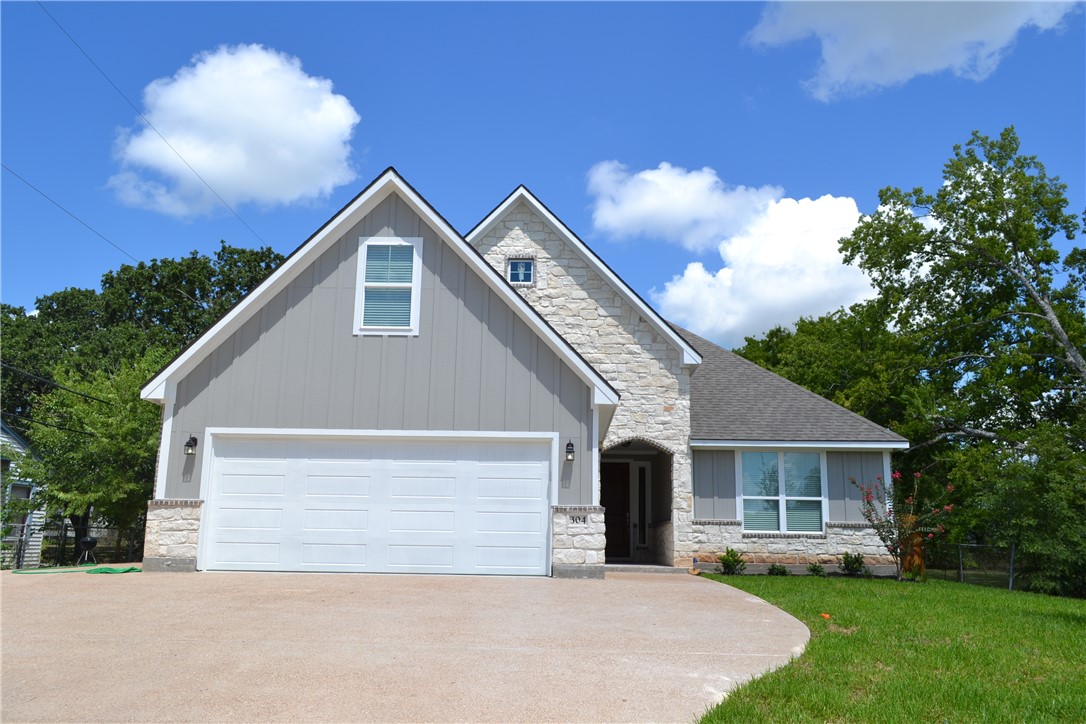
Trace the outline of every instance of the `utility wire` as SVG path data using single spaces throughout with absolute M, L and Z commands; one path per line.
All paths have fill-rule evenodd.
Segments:
M 37 2 L 38 7 L 48 16 L 124 100 L 132 107 L 147 126 L 156 133 L 170 149 L 184 164 L 212 193 L 234 217 L 254 235 L 261 244 L 267 245 L 257 232 L 253 229 L 193 167 L 151 122 L 93 59 L 74 38 L 44 6 L 41 2 Z
M 31 424 L 36 425 L 49 427 L 61 430 L 89 436 L 98 437 L 93 433 L 48 423 L 41 422 L 24 416 L 13 413 L 0 413 L 5 417 L 13 417 L 25 420 Z M 30 432 L 24 427 L 19 427 L 25 432 Z
M 136 263 L 141 263 L 138 259 L 104 235 L 92 227 L 51 197 L 8 166 L 0 162 L 2 167 L 21 181 L 57 207 L 76 221 Z M 194 298 L 179 286 L 172 287 L 195 304 L 200 305 L 200 302 Z
M 2 167 L 65 213 L 126 256 L 138 264 L 140 261 L 124 249 L 96 230 L 56 201 L 43 191 L 22 176 L 5 164 L 0 163 Z
M 25 371 L 4 362 L 0 361 L 0 367 L 7 369 L 29 378 L 40 381 L 57 388 L 67 391 L 85 398 L 111 406 L 115 406 L 111 402 L 89 395 L 56 382 L 47 378 L 36 375 Z

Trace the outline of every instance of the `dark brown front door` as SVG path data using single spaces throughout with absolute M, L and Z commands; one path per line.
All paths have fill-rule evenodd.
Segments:
M 601 504 L 605 509 L 606 539 L 606 558 L 627 558 L 631 557 L 630 542 L 630 480 L 628 463 L 603 462 L 601 466 Z

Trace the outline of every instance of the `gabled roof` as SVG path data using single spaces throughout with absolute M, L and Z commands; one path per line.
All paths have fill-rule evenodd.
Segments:
M 693 373 L 691 379 L 691 444 L 790 443 L 827 443 L 835 447 L 907 448 L 909 442 L 899 435 L 735 354 L 724 349 L 684 329 L 680 329 L 681 334 L 703 353 L 703 362 Z
M 544 204 L 524 186 L 520 185 L 466 235 L 465 239 L 470 243 L 484 236 L 505 216 L 506 212 L 520 202 L 524 202 L 531 210 L 544 219 L 559 236 L 586 261 L 589 266 L 604 279 L 647 321 L 667 340 L 682 353 L 682 363 L 686 365 L 696 365 L 702 362 L 698 350 L 686 340 L 643 299 L 630 287 L 586 244 L 578 237 Z
M 21 435 L 2 420 L 0 420 L 0 440 L 13 446 L 21 452 L 25 452 L 30 450 L 30 445 Z
M 279 267 L 179 354 L 140 390 L 142 399 L 162 401 L 168 397 L 167 386 L 187 374 L 292 281 L 348 230 L 391 194 L 396 193 L 453 249 L 469 267 L 475 269 L 489 287 L 502 297 L 525 323 L 594 390 L 593 402 L 602 405 L 616 405 L 619 398 L 617 391 L 527 302 L 510 285 L 393 167 L 389 167 L 287 257 Z

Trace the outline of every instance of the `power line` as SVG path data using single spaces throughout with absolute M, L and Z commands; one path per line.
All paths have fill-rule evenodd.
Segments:
M 138 259 L 104 235 L 92 227 L 36 186 L 5 164 L 0 162 L 2 167 L 44 198 L 96 235 L 105 241 L 137 264 L 141 263 Z M 172 287 L 195 304 L 199 305 L 201 303 L 179 286 Z
M 138 264 L 139 260 L 124 249 L 96 230 L 32 183 L 5 164 L 0 163 L 2 167 L 29 187 L 86 228 L 112 246 L 126 256 Z
M 0 361 L 0 367 L 10 370 L 27 377 L 33 379 L 43 382 L 57 388 L 67 391 L 85 398 L 105 404 L 112 407 L 113 403 L 107 401 L 65 386 L 52 380 L 25 371 L 8 364 Z
M 43 426 L 93 437 L 98 437 L 93 433 L 48 423 L 41 422 L 18 414 L 10 413 L 1 413 L 5 417 L 13 417 L 25 420 L 31 424 L 36 425 Z M 18 427 L 21 431 L 29 432 L 28 428 L 22 427 Z
M 48 16 L 124 100 L 132 107 L 147 126 L 156 133 L 159 137 L 184 164 L 211 192 L 235 218 L 253 234 L 261 244 L 267 245 L 257 232 L 248 224 L 244 220 L 224 198 L 207 182 L 166 138 L 150 121 L 82 47 L 74 38 L 44 6 L 41 2 L 37 2 L 38 7 Z

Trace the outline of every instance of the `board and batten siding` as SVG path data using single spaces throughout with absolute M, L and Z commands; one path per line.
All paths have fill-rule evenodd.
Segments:
M 883 453 L 879 451 L 863 452 L 840 452 L 832 451 L 827 453 L 827 467 L 829 495 L 829 521 L 859 523 L 865 521 L 862 512 L 862 497 L 857 486 L 852 484 L 852 480 L 862 484 L 873 484 L 877 476 L 884 477 Z
M 592 418 L 592 390 L 399 196 L 392 194 L 345 234 L 177 384 L 165 494 L 167 498 L 200 499 L 201 448 L 194 457 L 179 454 L 190 434 L 202 441 L 205 427 L 228 427 L 381 430 L 558 432 L 563 446 L 572 439 L 579 453 L 574 463 L 562 463 L 559 504 L 584 506 L 592 502 L 589 432 Z M 420 330 L 418 336 L 357 336 L 352 333 L 360 237 L 423 237 Z
M 731 450 L 719 450 L 697 449 L 693 451 L 694 518 L 706 520 L 732 520 L 736 519 L 735 452 Z
M 854 479 L 861 483 L 873 483 L 876 476 L 884 476 L 883 453 L 879 451 L 828 451 L 826 455 L 827 469 L 827 489 L 829 501 L 829 522 L 864 523 L 859 490 L 850 480 Z M 737 518 L 736 507 L 735 450 L 694 449 L 693 453 L 694 511 L 695 518 L 703 520 L 732 520 Z

